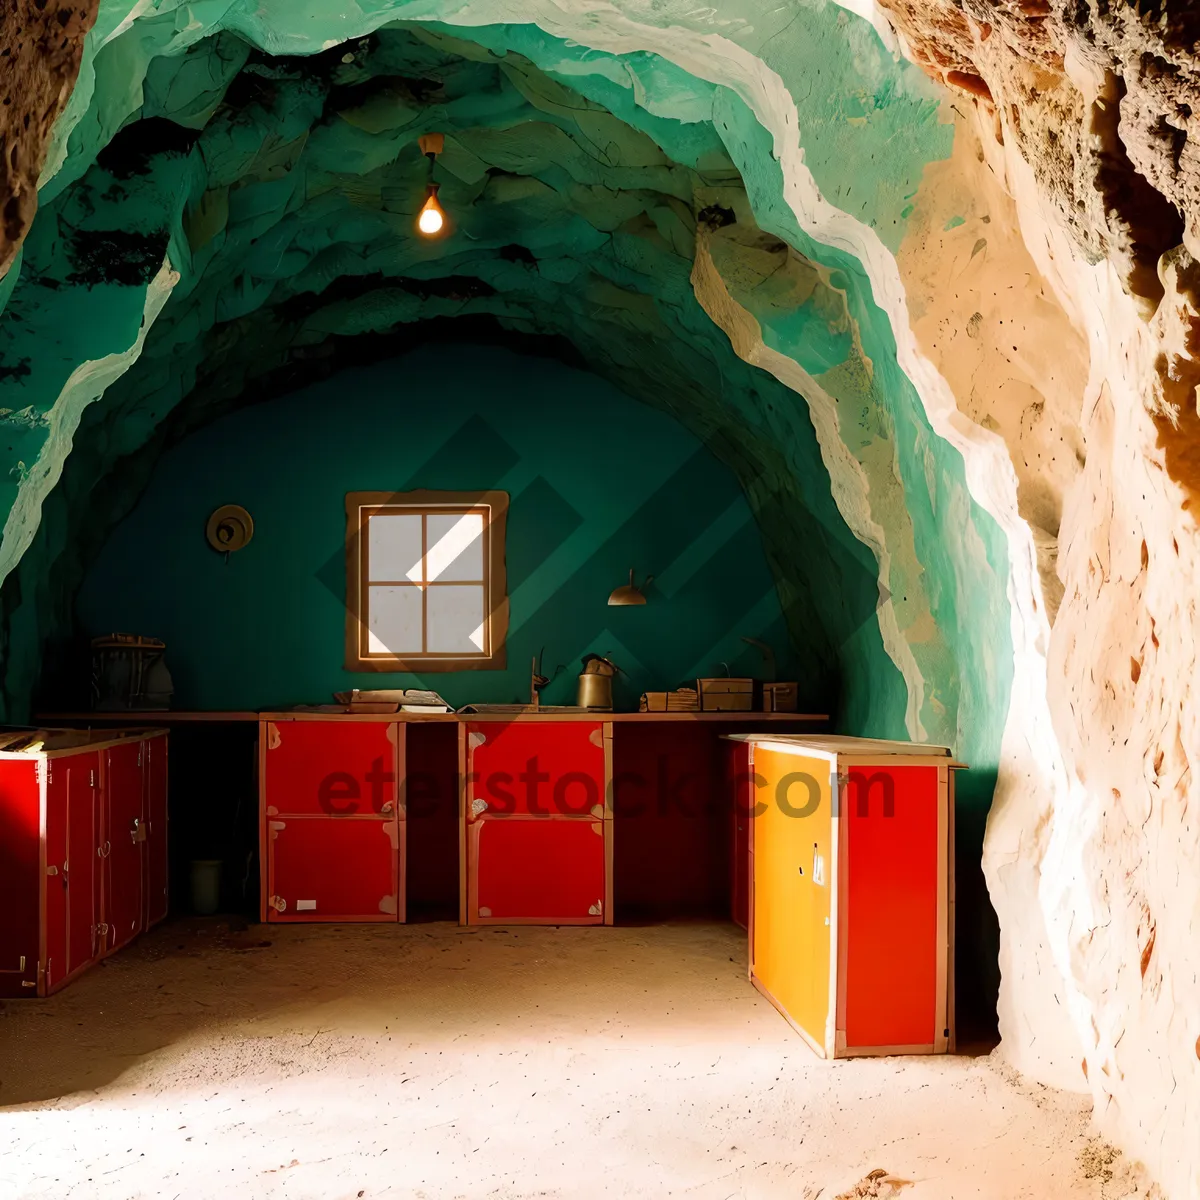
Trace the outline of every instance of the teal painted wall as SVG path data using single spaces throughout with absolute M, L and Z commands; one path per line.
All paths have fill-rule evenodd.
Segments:
M 163 455 L 138 506 L 113 533 L 85 580 L 77 601 L 78 624 L 88 636 L 121 630 L 164 638 L 176 687 L 176 708 L 234 709 L 329 701 L 331 692 L 351 687 L 433 686 L 455 704 L 527 700 L 530 657 L 544 647 L 547 673 L 565 667 L 543 696 L 547 703 L 572 703 L 579 660 L 588 651 L 608 652 L 629 675 L 618 683 L 618 706 L 632 708 L 642 690 L 669 688 L 729 664 L 732 673 L 761 674 L 761 657 L 740 635 L 758 637 L 776 648 L 782 678 L 800 678 L 809 704 L 822 704 L 824 690 L 813 665 L 789 648 L 778 596 L 751 513 L 733 474 L 676 421 L 625 396 L 601 379 L 548 360 L 482 347 L 453 345 L 340 374 L 291 396 L 243 409 L 192 435 Z M 511 612 L 507 670 L 425 674 L 349 673 L 343 669 L 345 493 L 360 490 L 405 490 L 416 486 L 454 490 L 501 488 L 512 495 L 506 548 Z M 257 522 L 253 542 L 227 561 L 203 540 L 206 516 L 225 502 L 243 504 Z M 646 607 L 608 608 L 608 591 L 626 580 L 629 567 L 655 575 Z

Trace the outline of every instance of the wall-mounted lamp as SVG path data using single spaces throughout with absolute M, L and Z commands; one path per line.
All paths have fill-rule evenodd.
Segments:
M 426 187 L 426 199 L 418 213 L 416 225 L 420 235 L 426 238 L 434 238 L 443 233 L 447 225 L 446 214 L 438 200 L 438 184 L 432 181 L 432 177 L 436 156 L 444 149 L 444 135 L 439 133 L 421 135 L 419 139 L 420 150 L 429 160 L 430 179 Z
M 608 599 L 608 605 L 612 606 L 635 605 L 645 605 L 647 600 L 641 589 L 634 584 L 634 569 L 630 568 L 629 583 L 613 590 Z M 641 588 L 647 587 L 653 580 L 654 576 L 647 576 Z

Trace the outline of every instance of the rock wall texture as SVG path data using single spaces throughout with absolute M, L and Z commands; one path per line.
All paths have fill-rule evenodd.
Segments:
M 1006 1050 L 1018 1065 L 1068 1084 L 1075 1070 L 1095 1095 L 1098 1120 L 1149 1163 L 1169 1196 L 1200 1195 L 1194 1132 L 1200 1109 L 1196 1013 L 1200 900 L 1196 806 L 1195 642 L 1197 381 L 1197 270 L 1200 168 L 1194 114 L 1200 104 L 1200 10 L 1189 4 L 891 4 L 888 11 L 913 59 L 963 95 L 959 107 L 974 110 L 991 176 L 1013 199 L 1016 221 L 1058 314 L 1086 340 L 1087 385 L 1063 406 L 1047 396 L 1037 423 L 1052 417 L 1063 445 L 1084 450 L 1061 497 L 1056 570 L 1062 601 L 1051 609 L 1047 691 L 1065 774 L 1037 793 L 997 798 L 985 859 L 1001 925 L 1011 936 L 1044 918 L 1053 973 L 1013 941 L 1003 955 L 1002 1025 Z M 1038 1048 L 1051 1028 L 1033 1014 L 1057 1015 L 1066 1008 L 1081 1039 L 1077 1064 Z M 1005 433 L 1019 475 L 1024 447 Z M 1010 324 L 1032 309 L 1005 303 Z M 1064 478 L 1062 457 L 1040 479 Z M 1023 352 L 1037 341 L 1027 334 L 1014 340 Z
M 0 262 L 0 277 L 7 271 L 33 219 L 37 204 L 37 186 L 52 128 L 74 85 L 83 53 L 84 37 L 95 21 L 99 0 L 8 0 L 0 14 Z
M 360 0 L 355 4 L 101 0 L 73 91 L 45 149 L 38 213 L 19 264 L 0 280 L 0 449 L 4 454 L 0 611 L 7 711 L 24 711 L 46 648 L 62 635 L 87 551 L 132 502 L 160 445 L 256 390 L 273 389 L 431 317 L 487 316 L 508 329 L 570 340 L 593 368 L 678 415 L 737 469 L 759 518 L 784 601 L 839 680 L 844 728 L 950 742 L 969 763 L 959 834 L 985 875 L 1000 921 L 1002 1053 L 1035 1078 L 1093 1092 L 1099 1124 L 1175 1197 L 1200 1197 L 1200 837 L 1197 830 L 1196 587 L 1200 558 L 1192 507 L 1200 480 L 1200 164 L 1195 145 L 1200 11 L 1182 0 L 843 0 L 803 0 L 767 13 L 751 0 L 723 0 L 715 8 L 621 0 L 599 13 L 581 0 Z M 408 236 L 421 161 L 414 142 L 433 122 L 449 136 L 439 172 L 463 235 L 430 251 Z M 71 37 L 57 35 L 57 56 L 27 58 L 30 129 L 47 127 L 71 69 Z M 7 251 L 28 223 L 36 144 L 8 169 Z M 23 47 L 51 37 L 54 6 L 32 7 L 18 27 Z M 959 926 L 960 954 L 982 975 L 988 934 Z M 794 564 L 815 542 L 829 588 L 811 588 Z

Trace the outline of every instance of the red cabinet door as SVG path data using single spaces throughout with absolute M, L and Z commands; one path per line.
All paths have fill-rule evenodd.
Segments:
M 577 818 L 489 817 L 474 822 L 468 835 L 472 869 L 468 887 L 468 922 L 483 923 L 603 924 L 606 877 L 605 842 L 611 822 Z
M 57 884 L 59 893 L 59 944 L 65 936 L 65 902 L 61 897 L 61 880 L 44 881 L 41 857 L 42 834 L 40 764 L 29 758 L 0 758 L 0 915 L 0 997 L 33 995 L 38 985 L 39 965 L 45 967 L 41 936 L 39 896 L 49 881 Z M 60 838 L 65 842 L 65 828 Z
M 266 723 L 264 759 L 266 816 L 366 816 L 392 812 L 396 798 L 396 727 L 395 722 L 343 721 L 283 721 Z
M 48 761 L 49 789 L 63 789 L 65 796 L 67 839 L 67 854 L 63 865 L 67 900 L 66 970 L 46 990 L 52 990 L 78 971 L 89 965 L 103 952 L 102 908 L 101 895 L 102 860 L 110 848 L 103 842 L 99 796 L 99 753 L 95 751 L 52 758 Z
M 104 813 L 105 854 L 103 858 L 103 921 L 108 927 L 101 946 L 104 951 L 110 952 L 126 944 L 142 929 L 144 852 L 146 834 L 144 826 L 142 743 L 131 740 L 108 748 L 104 752 L 102 798 Z
M 516 721 L 512 722 L 481 722 L 468 725 L 468 821 L 485 813 L 496 816 L 523 814 L 603 818 L 605 802 L 605 776 L 604 729 L 601 722 Z
M 942 1028 L 938 1006 L 939 877 L 945 865 L 939 855 L 939 768 L 935 766 L 856 765 L 849 770 L 841 826 L 847 841 L 848 870 L 845 891 L 845 1035 L 848 1048 L 934 1045 Z M 882 990 L 879 980 L 886 979 L 892 986 Z
M 167 780 L 168 737 L 160 736 L 147 739 L 143 744 L 143 771 L 145 779 L 145 819 L 146 839 L 144 847 L 144 927 L 148 928 L 166 917 L 169 904 Z
M 68 778 L 65 767 L 57 775 L 51 769 L 47 783 L 46 818 L 45 936 L 44 991 L 52 991 L 68 972 L 69 917 L 68 828 Z
M 269 817 L 267 823 L 268 903 L 266 917 L 271 922 L 322 921 L 397 921 L 399 908 L 398 823 L 394 815 L 386 818 L 366 817 Z

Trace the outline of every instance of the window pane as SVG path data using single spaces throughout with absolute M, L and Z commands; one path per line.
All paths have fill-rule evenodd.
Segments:
M 421 580 L 421 516 L 417 514 L 379 514 L 369 517 L 367 543 L 369 580 Z
M 368 589 L 368 652 L 373 653 L 402 655 L 422 652 L 422 588 L 417 586 L 373 586 Z
M 483 560 L 483 518 L 481 513 L 455 514 L 443 514 L 431 513 L 428 517 L 427 535 L 429 546 L 427 559 L 428 579 L 463 580 L 482 581 L 484 577 Z
M 484 622 L 484 588 L 480 585 L 448 585 L 428 588 L 428 648 L 429 652 L 475 655 L 482 654 L 485 649 Z

